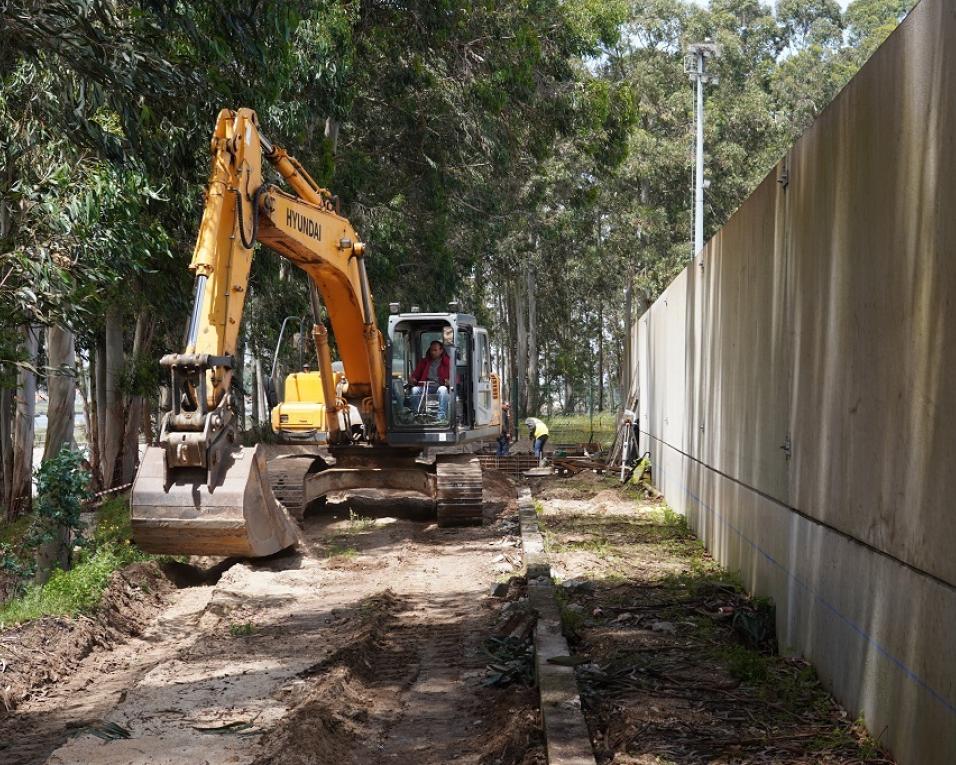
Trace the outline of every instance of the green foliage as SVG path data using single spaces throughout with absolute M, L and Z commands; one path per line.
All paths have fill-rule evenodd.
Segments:
M 255 624 L 248 622 L 246 623 L 234 623 L 229 626 L 229 632 L 232 637 L 247 637 L 253 635 L 256 630 Z
M 660 510 L 662 521 L 664 525 L 678 529 L 681 533 L 690 533 L 687 521 L 686 516 L 675 511 L 668 505 L 664 504 Z M 637 469 L 634 474 L 637 474 Z
M 335 543 L 330 545 L 326 551 L 326 556 L 330 559 L 352 559 L 358 555 L 358 550 L 356 547 Z
M 35 521 L 32 527 L 29 543 L 35 547 L 45 542 L 54 541 L 63 530 L 79 536 L 82 528 L 80 517 L 84 502 L 90 497 L 89 488 L 90 474 L 83 466 L 83 455 L 65 446 L 58 454 L 43 463 L 36 471 L 37 495 L 34 505 Z
M 56 569 L 44 585 L 30 585 L 23 588 L 22 593 L 0 609 L 0 629 L 43 616 L 68 615 L 89 612 L 96 607 L 112 573 L 130 563 L 150 559 L 131 543 L 131 523 L 128 503 L 123 498 L 115 498 L 102 506 L 97 512 L 95 525 L 89 539 L 79 552 L 72 568 L 67 571 Z M 33 553 L 36 543 L 32 528 L 23 534 L 23 546 L 21 552 L 15 559 L 21 567 L 20 573 L 26 578 L 32 575 Z M 33 523 L 33 518 L 21 519 L 20 524 Z
M 186 258 L 197 234 L 210 131 L 220 107 L 253 106 L 267 135 L 290 149 L 323 185 L 329 183 L 370 248 L 368 268 L 381 319 L 391 299 L 436 310 L 454 296 L 495 329 L 503 352 L 516 342 L 515 314 L 526 276 L 536 277 L 540 368 L 529 397 L 534 409 L 545 398 L 569 414 L 590 404 L 589 380 L 599 376 L 598 406 L 624 361 L 622 286 L 635 283 L 638 314 L 684 264 L 689 254 L 689 184 L 693 97 L 681 65 L 686 44 L 711 35 L 725 51 L 716 65 L 722 84 L 708 89 L 708 157 L 707 234 L 715 231 L 913 4 L 910 0 L 854 0 L 842 16 L 834 0 L 781 0 L 776 10 L 757 0 L 714 0 L 709 10 L 687 0 L 588 0 L 449 4 L 415 0 L 404 4 L 270 0 L 249 4 L 108 1 L 37 3 L 15 0 L 0 6 L 0 384 L 11 384 L 13 369 L 24 363 L 17 327 L 27 321 L 65 323 L 77 331 L 81 349 L 95 349 L 109 308 L 113 320 L 149 316 L 142 353 L 125 365 L 122 392 L 150 395 L 158 383 L 157 350 L 178 349 L 190 295 Z M 303 279 L 260 251 L 253 265 L 246 323 L 249 346 L 260 357 L 272 353 L 283 317 L 310 314 Z M 287 369 L 299 360 L 290 340 L 279 353 Z
M 115 497 L 106 502 L 96 510 L 96 520 L 93 530 L 92 541 L 95 548 L 112 545 L 117 546 L 128 546 L 132 538 L 130 508 L 127 500 L 122 497 Z
M 767 681 L 769 673 L 769 666 L 770 658 L 756 651 L 741 645 L 725 645 L 719 652 L 719 657 L 733 677 L 744 682 L 755 684 L 760 684 Z
M 12 600 L 0 608 L 0 630 L 27 621 L 44 616 L 69 616 L 91 611 L 99 602 L 111 574 L 120 568 L 145 557 L 137 549 L 127 545 L 108 545 L 97 550 L 68 571 L 56 570 L 44 586 L 34 585 L 27 588 L 23 595 Z

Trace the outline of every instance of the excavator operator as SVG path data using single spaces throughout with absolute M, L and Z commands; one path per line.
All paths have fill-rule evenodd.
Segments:
M 436 340 L 431 343 L 426 354 L 418 363 L 410 379 L 413 384 L 412 393 L 412 407 L 415 412 L 419 412 L 422 408 L 424 397 L 431 393 L 437 393 L 439 400 L 439 420 L 443 421 L 447 420 L 448 412 L 450 370 L 451 364 L 450 359 L 442 343 Z

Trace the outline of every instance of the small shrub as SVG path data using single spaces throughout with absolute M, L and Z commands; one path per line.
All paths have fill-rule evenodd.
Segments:
M 241 623 L 231 624 L 229 628 L 230 635 L 233 637 L 246 637 L 255 633 L 255 625 L 250 622 L 246 623 Z
M 37 498 L 34 506 L 37 522 L 34 528 L 41 534 L 50 533 L 57 527 L 68 528 L 78 533 L 81 528 L 80 514 L 84 504 L 90 497 L 89 484 L 91 475 L 83 466 L 83 457 L 79 452 L 64 446 L 57 455 L 43 463 L 36 471 L 37 489 Z
M 356 514 L 350 507 L 349 512 L 349 524 L 348 528 L 350 533 L 356 533 L 368 530 L 372 528 L 376 525 L 376 519 L 371 517 L 366 517 Z
M 767 657 L 755 651 L 740 645 L 725 646 L 720 651 L 720 658 L 734 678 L 752 684 L 760 684 L 767 681 L 769 674 L 769 661 Z

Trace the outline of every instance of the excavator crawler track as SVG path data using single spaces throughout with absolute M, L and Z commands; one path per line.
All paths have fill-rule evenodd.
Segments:
M 272 490 L 277 500 L 286 508 L 290 515 L 298 520 L 302 520 L 304 513 L 304 480 L 314 459 L 309 457 L 290 457 L 271 460 L 268 464 L 268 479 Z
M 436 464 L 437 486 L 437 519 L 439 526 L 445 527 L 456 526 L 481 525 L 483 518 L 482 489 L 482 470 L 478 458 L 470 455 L 458 455 L 454 456 L 439 456 Z

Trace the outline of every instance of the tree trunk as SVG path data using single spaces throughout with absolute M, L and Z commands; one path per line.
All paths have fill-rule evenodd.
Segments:
M 627 407 L 627 398 L 631 384 L 631 377 L 634 372 L 631 359 L 631 342 L 633 327 L 633 273 L 629 273 L 624 296 L 624 329 L 622 355 L 620 367 L 620 400 L 623 407 Z
M 522 420 L 528 415 L 528 335 L 527 316 L 521 299 L 523 290 L 520 281 L 513 286 L 514 310 L 516 325 L 516 358 L 515 379 L 517 390 L 518 403 L 517 410 Z
M 233 374 L 232 392 L 234 399 L 234 408 L 237 414 L 237 428 L 240 433 L 247 429 L 246 420 L 245 393 L 244 381 L 245 377 L 244 363 L 246 346 L 246 340 L 242 335 L 238 338 L 235 359 L 235 366 Z M 318 369 L 317 363 L 313 368 Z
M 339 122 L 331 117 L 327 117 L 325 124 L 324 135 L 325 138 L 328 142 L 330 152 L 333 159 L 337 151 L 337 146 L 339 134 Z
M 102 462 L 104 489 L 112 488 L 115 484 L 114 478 L 123 442 L 125 422 L 123 400 L 120 384 L 124 363 L 123 335 L 120 314 L 111 307 L 107 312 L 105 326 L 105 415 L 101 418 L 105 431 L 100 439 L 103 445 Z
M 125 411 L 120 486 L 132 482 L 139 459 L 139 435 L 143 419 L 144 399 L 140 393 L 134 392 L 129 395 Z M 143 355 L 147 352 L 150 345 L 151 325 L 149 314 L 142 309 L 137 316 L 132 352 L 130 356 L 131 363 L 138 364 Z
M 536 291 L 535 274 L 530 262 L 526 266 L 526 276 L 528 300 L 528 386 L 529 410 L 536 415 L 539 409 L 539 382 L 537 336 L 536 313 Z
M 31 508 L 32 502 L 32 480 L 33 458 L 34 424 L 37 385 L 35 372 L 25 367 L 21 367 L 18 374 L 17 383 L 16 410 L 13 439 L 13 461 L 11 479 L 7 487 L 7 518 L 12 521 Z M 31 325 L 23 325 L 23 349 L 26 363 L 35 366 L 37 362 L 39 339 L 39 329 Z
M 2 492 L 0 496 L 5 505 L 9 487 L 12 481 L 13 465 L 13 431 L 15 407 L 15 390 L 11 388 L 1 388 L 0 393 L 0 475 L 2 475 Z
M 47 382 L 49 398 L 47 417 L 48 421 L 43 456 L 44 462 L 56 456 L 64 446 L 73 447 L 75 443 L 74 435 L 75 419 L 76 379 L 75 374 L 76 358 L 73 332 L 65 327 L 53 326 L 47 329 L 47 350 L 48 364 L 52 371 Z
M 250 369 L 251 385 L 251 389 L 250 402 L 251 406 L 250 419 L 250 429 L 254 429 L 258 425 L 259 419 L 259 383 L 254 359 Z
M 72 448 L 75 444 L 74 434 L 76 385 L 75 370 L 76 358 L 73 332 L 64 327 L 52 326 L 47 329 L 47 349 L 48 365 L 52 371 L 47 381 L 48 401 L 48 423 L 43 455 L 43 463 L 56 457 L 64 447 Z M 36 581 L 40 584 L 45 583 L 56 565 L 65 570 L 69 568 L 72 541 L 70 527 L 59 526 L 53 530 L 54 538 L 39 545 L 36 552 Z
M 78 388 L 80 395 L 84 414 L 90 467 L 95 490 L 102 488 L 100 477 L 99 462 L 98 426 L 96 413 L 95 394 L 95 374 L 93 366 L 94 353 L 90 351 L 88 363 L 84 364 L 81 357 L 77 364 Z
M 599 304 L 598 309 L 598 349 L 597 354 L 598 376 L 598 411 L 603 412 L 604 408 L 604 373 L 605 369 L 604 346 L 604 335 L 603 306 Z
M 106 397 L 107 384 L 106 379 L 106 373 L 107 369 L 105 336 L 101 334 L 96 337 L 95 350 L 91 357 L 91 375 L 93 414 L 93 418 L 95 422 L 95 446 L 93 463 L 98 484 L 102 490 L 108 487 L 108 478 L 104 463 L 107 406 Z
M 510 279 L 505 297 L 507 316 L 508 338 L 507 369 L 506 377 L 508 390 L 508 396 L 515 418 L 519 418 L 521 414 L 519 406 L 519 388 L 517 380 L 516 322 L 514 291 Z
M 259 414 L 259 418 L 257 424 L 261 425 L 268 421 L 269 415 L 269 410 L 265 392 L 264 382 L 265 378 L 261 360 L 257 357 L 255 362 L 256 366 L 256 380 L 257 398 L 256 407 Z

